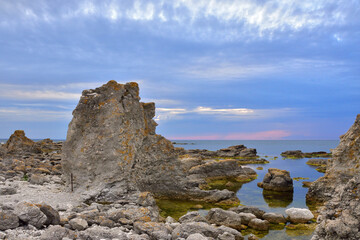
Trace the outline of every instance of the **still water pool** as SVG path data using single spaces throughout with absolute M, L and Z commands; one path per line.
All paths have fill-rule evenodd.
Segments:
M 304 208 L 308 208 L 306 204 L 305 197 L 308 189 L 303 187 L 302 181 L 314 181 L 324 174 L 316 171 L 316 167 L 307 165 L 308 158 L 298 159 L 286 159 L 280 156 L 280 153 L 289 150 L 300 150 L 304 152 L 311 152 L 324 151 L 328 152 L 339 144 L 339 140 L 277 140 L 259 141 L 255 140 L 251 141 L 237 140 L 220 141 L 200 140 L 177 140 L 175 146 L 187 149 L 199 149 L 216 150 L 230 146 L 242 144 L 249 148 L 256 148 L 259 156 L 268 160 L 269 164 L 250 164 L 246 166 L 253 168 L 258 173 L 258 178 L 251 182 L 244 184 L 237 192 L 237 196 L 240 200 L 241 204 L 251 206 L 257 207 L 268 212 L 275 212 L 285 214 L 285 209 L 293 207 Z M 276 168 L 289 171 L 292 178 L 298 177 L 305 178 L 305 180 L 294 181 L 294 193 L 292 197 L 283 197 L 279 199 L 274 199 L 273 196 L 263 196 L 263 191 L 257 185 L 263 178 L 269 168 Z M 262 239 L 294 239 L 301 240 L 310 239 L 312 235 L 312 231 L 293 231 L 284 229 L 278 230 L 271 230 L 267 233 L 261 235 Z M 257 167 L 262 167 L 262 170 L 258 170 Z

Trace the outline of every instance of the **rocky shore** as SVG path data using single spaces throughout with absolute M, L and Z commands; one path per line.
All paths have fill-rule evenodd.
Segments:
M 288 208 L 285 215 L 261 210 L 250 206 L 240 206 L 235 193 L 241 184 L 257 178 L 256 172 L 243 164 L 267 162 L 257 155 L 256 149 L 247 148 L 243 145 L 233 146 L 216 151 L 175 149 L 171 142 L 155 133 L 156 124 L 153 118 L 155 114 L 155 103 L 140 103 L 139 90 L 137 83 L 119 84 L 113 80 L 95 90 L 84 90 L 76 108 L 64 143 L 57 143 L 47 139 L 35 142 L 26 137 L 24 131 L 17 130 L 0 149 L 0 239 L 87 239 L 127 239 L 131 240 L 180 239 L 191 240 L 214 239 L 223 240 L 244 239 L 245 233 L 248 240 L 259 238 L 248 232 L 267 232 L 271 229 L 315 229 L 315 219 L 313 213 L 308 209 Z M 359 116 L 354 125 L 342 138 L 339 147 L 334 151 L 332 160 L 328 161 L 325 176 L 309 186 L 308 201 L 329 201 L 318 218 L 318 225 L 314 239 L 359 239 L 358 219 L 359 181 L 358 173 L 360 120 Z M 273 196 L 274 192 L 289 195 L 293 196 L 293 183 L 289 172 L 270 168 L 259 186 L 263 188 L 264 198 Z M 194 201 L 213 206 L 205 212 L 191 211 L 178 218 L 162 217 L 157 202 L 166 200 Z

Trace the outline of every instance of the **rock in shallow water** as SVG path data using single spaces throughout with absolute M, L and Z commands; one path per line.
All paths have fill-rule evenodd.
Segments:
M 271 191 L 286 192 L 293 192 L 293 181 L 291 177 L 289 172 L 285 170 L 282 170 L 274 168 L 269 168 L 268 171 L 264 177 L 263 182 L 259 182 L 257 185 L 265 190 Z
M 301 208 L 288 208 L 290 209 L 286 209 L 285 212 L 288 216 L 289 221 L 293 223 L 305 223 L 309 221 L 314 218 L 314 216 L 310 210 Z

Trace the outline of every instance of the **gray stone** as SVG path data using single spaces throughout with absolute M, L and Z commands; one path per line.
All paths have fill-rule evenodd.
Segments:
M 288 208 L 290 209 L 286 209 L 285 212 L 288 216 L 289 221 L 293 223 L 305 223 L 309 221 L 314 218 L 314 216 L 311 212 L 310 210 L 301 208 Z
M 104 227 L 96 225 L 94 225 L 90 227 L 83 231 L 78 232 L 78 238 L 76 239 L 96 240 L 101 239 L 119 239 L 121 240 L 132 239 L 127 237 L 127 235 L 122 229 L 118 227 L 112 228 Z M 143 238 L 133 238 L 138 240 L 142 239 L 147 240 L 149 239 Z
M 46 204 L 40 204 L 38 205 L 37 205 L 44 214 L 46 215 L 47 219 L 45 223 L 43 224 L 48 225 L 59 225 L 60 223 L 60 217 L 59 213 L 55 209 L 50 206 Z
M 14 210 L 14 212 L 21 220 L 38 228 L 40 228 L 44 225 L 47 220 L 47 218 L 45 214 L 40 210 L 40 208 L 35 205 L 31 203 L 26 202 L 22 202 L 18 204 L 17 204 Z
M 224 233 L 219 235 L 218 238 L 220 240 L 235 240 L 235 236 L 230 233 L 226 232 Z
M 171 239 L 171 231 L 164 223 L 152 222 L 135 222 L 134 225 L 134 231 L 139 234 L 144 234 L 144 233 L 148 235 L 153 239 L 162 239 L 166 240 Z
M 45 230 L 41 235 L 40 239 L 43 240 L 64 240 L 62 239 L 67 238 L 71 239 L 75 238 L 75 234 L 73 231 L 58 225 L 56 226 L 51 226 L 45 229 Z
M 0 231 L 4 231 L 8 229 L 13 229 L 19 226 L 19 219 L 16 215 L 9 211 L 1 211 L 0 209 Z
M 269 230 L 269 222 L 266 220 L 257 219 L 253 219 L 249 222 L 248 226 L 256 230 L 266 231 Z
M 69 221 L 69 223 L 72 229 L 81 231 L 82 230 L 86 229 L 88 226 L 88 225 L 87 221 L 81 218 L 74 218 Z
M 193 212 L 188 212 L 188 213 L 179 218 L 179 222 L 181 223 L 192 222 L 204 222 L 208 223 L 208 221 L 204 218 L 206 217 L 201 216 L 199 212 L 197 211 L 191 211 Z
M 197 233 L 196 233 L 194 234 L 192 234 L 187 237 L 186 240 L 206 240 L 209 239 L 201 234 Z
M 263 219 L 268 221 L 270 223 L 285 223 L 287 222 L 285 218 L 282 214 L 278 213 L 266 213 L 263 215 Z
M 45 176 L 47 175 L 39 174 L 32 174 L 30 178 L 29 182 L 33 184 L 43 185 L 46 182 L 50 182 L 49 177 Z
M 218 225 L 222 225 L 241 230 L 241 217 L 237 213 L 230 211 L 225 210 L 218 208 L 212 208 L 208 213 L 206 217 L 209 222 Z
M 235 207 L 228 209 L 231 211 L 233 211 L 237 213 L 251 213 L 255 215 L 256 217 L 261 219 L 263 215 L 264 213 L 265 215 L 265 211 L 262 210 L 258 208 L 250 206 L 237 206 L 239 207 Z
M 240 216 L 242 224 L 248 225 L 251 220 L 256 218 L 256 216 L 254 214 L 250 213 L 241 212 L 237 214 Z
M 268 171 L 264 177 L 263 181 L 258 183 L 258 186 L 264 189 L 264 190 L 282 192 L 293 192 L 293 181 L 291 177 L 289 172 L 285 170 L 282 170 L 274 168 L 269 168 Z
M 166 223 L 171 224 L 178 222 L 173 218 L 170 216 L 168 216 L 165 220 Z
M 0 187 L 0 195 L 12 195 L 17 193 L 17 190 L 15 188 L 7 186 L 3 186 L 5 187 Z

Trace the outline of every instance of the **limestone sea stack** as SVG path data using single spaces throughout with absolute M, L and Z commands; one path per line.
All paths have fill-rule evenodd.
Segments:
M 212 190 L 204 191 L 199 189 L 197 183 L 187 178 L 187 168 L 179 159 L 172 143 L 162 136 L 155 133 L 157 123 L 152 119 L 155 115 L 155 103 L 140 103 L 138 84 L 134 82 L 123 84 L 119 84 L 113 80 L 98 88 L 84 91 L 76 108 L 73 112 L 73 118 L 69 125 L 66 140 L 63 145 L 62 158 L 63 177 L 69 189 L 72 175 L 74 191 L 90 194 L 93 198 L 110 200 L 117 199 L 125 194 L 138 191 L 149 191 L 157 197 L 214 201 L 220 201 L 226 199 L 237 199 L 234 193 L 226 190 Z
M 340 137 L 340 142 L 336 149 L 332 150 L 332 158 L 328 163 L 325 175 L 310 185 L 307 197 L 307 202 L 326 202 L 325 207 L 318 218 L 319 225 L 316 230 L 314 237 L 312 239 L 316 240 L 321 239 L 360 239 L 360 206 L 359 202 L 360 196 L 360 113 L 356 118 L 355 122 L 348 132 Z

